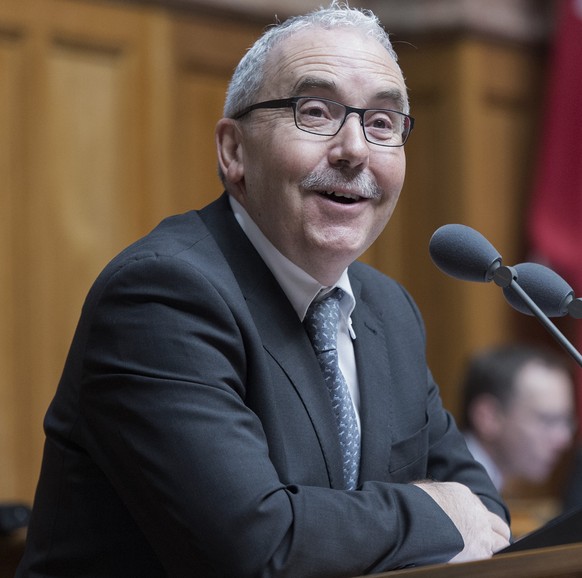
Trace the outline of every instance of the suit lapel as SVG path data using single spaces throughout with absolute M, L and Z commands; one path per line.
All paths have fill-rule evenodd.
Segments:
M 362 297 L 360 292 L 361 286 L 358 280 L 351 276 L 350 278 L 356 299 L 356 307 L 351 317 L 356 337 L 354 344 L 360 394 L 361 441 L 362 445 L 360 473 L 360 481 L 389 479 L 389 463 L 392 434 L 391 425 L 394 421 L 392 414 L 392 382 L 390 372 L 389 353 L 380 313 L 371 310 L 368 304 Z
M 326 386 L 311 344 L 303 327 L 291 305 L 282 299 L 274 301 L 272 296 L 275 291 L 255 291 L 254 295 L 249 295 L 247 303 L 263 341 L 264 347 L 273 360 L 279 365 L 289 379 L 289 386 L 294 388 L 308 414 L 320 444 L 327 466 L 331 486 L 339 488 L 343 487 L 343 478 L 342 459 L 337 432 L 337 427 Z M 280 307 L 282 302 L 286 303 L 284 307 Z

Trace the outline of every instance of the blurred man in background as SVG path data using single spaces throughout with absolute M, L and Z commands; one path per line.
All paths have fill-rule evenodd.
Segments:
M 575 412 L 573 382 L 567 361 L 551 350 L 525 345 L 504 345 L 489 349 L 476 355 L 469 363 L 462 384 L 462 390 L 464 398 L 461 416 L 469 449 L 476 459 L 482 463 L 498 490 L 502 491 L 509 481 L 517 480 L 540 484 L 546 481 L 552 473 L 559 459 L 570 446 L 575 429 Z

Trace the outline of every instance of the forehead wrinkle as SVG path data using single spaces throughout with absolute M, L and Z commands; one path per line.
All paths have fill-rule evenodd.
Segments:
M 310 89 L 323 89 L 333 91 L 335 91 L 337 87 L 335 81 L 328 79 L 321 78 L 313 76 L 308 76 L 308 77 L 300 79 L 296 83 L 293 88 L 293 94 L 301 94 Z
M 377 41 L 371 42 L 369 38 L 353 34 L 348 30 L 339 35 L 330 36 L 330 42 L 324 42 L 323 36 L 327 36 L 329 31 L 321 30 L 322 34 L 315 38 L 299 32 L 288 38 L 274 49 L 268 58 L 265 73 L 262 98 L 280 98 L 293 95 L 308 95 L 309 90 L 328 91 L 339 99 L 341 94 L 349 95 L 352 91 L 348 84 L 356 83 L 358 87 L 367 85 L 369 77 L 371 93 L 366 100 L 388 101 L 395 104 L 384 105 L 403 111 L 407 104 L 405 84 L 399 66 Z M 348 104 L 357 105 L 356 101 Z
M 307 93 L 312 89 L 320 89 L 332 91 L 337 91 L 337 86 L 334 80 L 321 78 L 313 76 L 309 76 L 298 80 L 294 86 L 291 94 L 296 95 L 301 95 Z M 379 91 L 374 96 L 374 100 L 379 101 L 389 101 L 394 103 L 397 109 L 402 110 L 405 105 L 405 98 L 403 93 L 398 87 Z

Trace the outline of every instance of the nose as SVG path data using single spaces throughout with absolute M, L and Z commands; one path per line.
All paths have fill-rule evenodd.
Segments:
M 360 116 L 355 113 L 351 113 L 346 119 L 340 130 L 333 138 L 333 145 L 330 149 L 329 154 L 330 163 L 334 166 L 346 166 L 350 168 L 364 168 L 368 165 L 370 151 L 369 144 L 365 138 Z

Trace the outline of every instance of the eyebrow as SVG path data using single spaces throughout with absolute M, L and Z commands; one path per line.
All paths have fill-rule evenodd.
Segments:
M 300 95 L 313 89 L 320 89 L 332 91 L 337 91 L 337 84 L 332 80 L 325 79 L 317 77 L 307 77 L 300 80 L 294 87 L 293 94 Z M 401 110 L 403 110 L 405 105 L 406 100 L 402 91 L 396 87 L 392 89 L 379 91 L 374 97 L 375 100 L 389 101 L 394 103 Z
M 300 80 L 294 87 L 294 94 L 300 94 L 311 89 L 319 89 L 334 90 L 336 89 L 336 85 L 334 81 L 316 77 L 307 77 Z
M 381 100 L 388 100 L 395 103 L 399 108 L 399 109 L 403 110 L 405 105 L 406 100 L 403 93 L 400 89 L 395 88 L 383 91 L 376 94 L 376 99 Z

